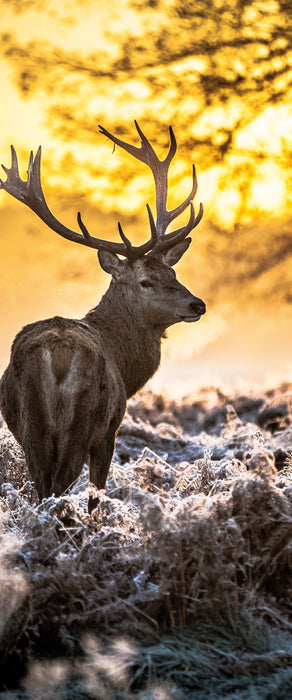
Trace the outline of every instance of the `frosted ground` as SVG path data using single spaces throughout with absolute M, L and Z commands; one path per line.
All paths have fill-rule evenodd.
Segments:
M 106 489 L 101 493 L 98 507 L 90 517 L 87 512 L 88 474 L 87 466 L 70 490 L 61 499 L 52 497 L 39 504 L 21 450 L 3 422 L 0 432 L 1 506 L 0 635 L 0 697 L 9 700 L 16 698 L 99 698 L 171 700 L 175 698 L 252 700 L 292 698 L 291 592 L 292 474 L 292 386 L 287 384 L 263 394 L 226 396 L 218 389 L 203 390 L 195 397 L 174 402 L 145 390 L 129 402 L 128 411 L 120 429 Z

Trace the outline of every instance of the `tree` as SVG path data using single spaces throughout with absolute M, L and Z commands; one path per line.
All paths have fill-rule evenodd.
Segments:
M 265 262 L 258 260 L 258 251 L 249 244 L 250 233 L 243 234 L 247 223 L 252 231 L 252 220 L 265 214 L 274 215 L 271 204 L 284 201 L 285 190 L 290 191 L 291 138 L 274 127 L 272 138 L 266 128 L 266 114 L 272 122 L 278 119 L 280 106 L 288 114 L 291 97 L 292 34 L 291 30 L 292 8 L 289 0 L 171 0 L 166 3 L 161 0 L 112 2 L 106 13 L 103 2 L 103 43 L 95 50 L 68 50 L 56 42 L 35 40 L 21 43 L 8 33 L 2 34 L 2 53 L 13 68 L 14 78 L 21 94 L 28 99 L 41 91 L 48 126 L 56 141 L 56 159 L 52 159 L 51 171 L 52 177 L 63 168 L 64 180 L 69 175 L 73 188 L 90 196 L 93 190 L 95 202 L 102 208 L 123 209 L 126 201 L 129 213 L 139 211 L 151 197 L 152 183 L 144 185 L 144 170 L 118 152 L 115 162 L 109 158 L 104 141 L 97 137 L 97 124 L 102 123 L 129 141 L 133 140 L 132 118 L 140 120 L 145 132 L 161 149 L 167 145 L 167 124 L 173 124 L 180 146 L 178 161 L 173 171 L 176 187 L 183 187 L 185 178 L 189 177 L 190 161 L 194 160 L 208 176 L 200 182 L 213 184 L 213 194 L 206 193 L 212 225 L 206 244 L 220 259 L 231 259 L 235 279 L 261 276 L 264 269 L 277 267 L 290 256 L 290 228 L 275 232 L 277 255 L 270 256 L 270 234 L 264 234 L 267 244 L 262 252 Z M 52 6 L 27 0 L 23 5 L 14 0 L 15 11 L 21 12 L 32 6 L 50 12 Z M 80 166 L 74 153 L 74 145 L 82 142 L 84 151 L 82 167 L 86 170 L 86 182 L 80 178 Z M 89 2 L 87 7 L 98 27 L 99 6 Z M 75 0 L 69 21 L 78 21 L 81 3 Z M 126 12 L 133 20 L 119 32 L 119 20 L 124 18 Z M 250 130 L 256 118 L 258 125 L 257 139 Z M 286 196 L 285 205 L 291 207 Z

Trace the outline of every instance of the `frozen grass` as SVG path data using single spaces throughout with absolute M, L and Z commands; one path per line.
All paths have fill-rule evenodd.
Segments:
M 1 551 L 0 556 L 0 699 L 21 698 L 101 698 L 166 700 L 192 698 L 199 700 L 254 700 L 292 698 L 291 599 L 292 464 L 291 387 L 285 386 L 264 396 L 228 397 L 213 389 L 178 404 L 145 392 L 131 402 L 119 435 L 106 490 L 101 493 L 98 507 L 90 517 L 87 512 L 88 478 L 86 467 L 67 495 L 38 503 L 21 450 L 4 425 L 0 433 L 0 512 Z

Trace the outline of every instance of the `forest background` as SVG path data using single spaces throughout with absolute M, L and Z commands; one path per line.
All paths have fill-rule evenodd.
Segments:
M 11 142 L 18 151 L 21 175 L 25 176 L 30 151 L 43 144 L 42 182 L 49 206 L 66 225 L 76 229 L 76 214 L 80 209 L 91 234 L 117 240 L 117 220 L 136 245 L 149 237 L 145 202 L 154 205 L 152 177 L 145 167 L 111 145 L 98 131 L 98 123 L 132 143 L 139 143 L 133 122 L 135 118 L 162 157 L 168 144 L 168 124 L 174 127 L 179 149 L 171 168 L 169 205 L 180 202 L 190 190 L 192 161 L 196 164 L 199 186 L 196 202 L 204 203 L 205 217 L 194 233 L 192 246 L 177 267 L 179 279 L 207 302 L 208 314 L 195 326 L 183 324 L 171 329 L 163 350 L 162 366 L 151 386 L 156 390 L 167 385 L 169 393 L 186 393 L 203 384 L 254 385 L 274 384 L 292 378 L 291 347 L 292 262 L 291 229 L 292 61 L 291 4 L 286 0 L 200 0 L 191 3 L 184 0 L 119 0 L 58 3 L 54 0 L 1 0 L 0 161 L 9 167 Z M 93 251 L 72 245 L 47 229 L 34 214 L 1 192 L 0 198 L 0 283 L 1 317 L 0 357 L 1 371 L 8 361 L 10 344 L 17 330 L 25 323 L 52 315 L 80 316 L 95 305 L 110 281 L 100 270 Z

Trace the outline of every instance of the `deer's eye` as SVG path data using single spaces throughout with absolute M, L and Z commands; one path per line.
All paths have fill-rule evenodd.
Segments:
M 140 283 L 140 285 L 144 288 L 152 288 L 153 286 L 153 284 L 148 280 L 142 280 Z

